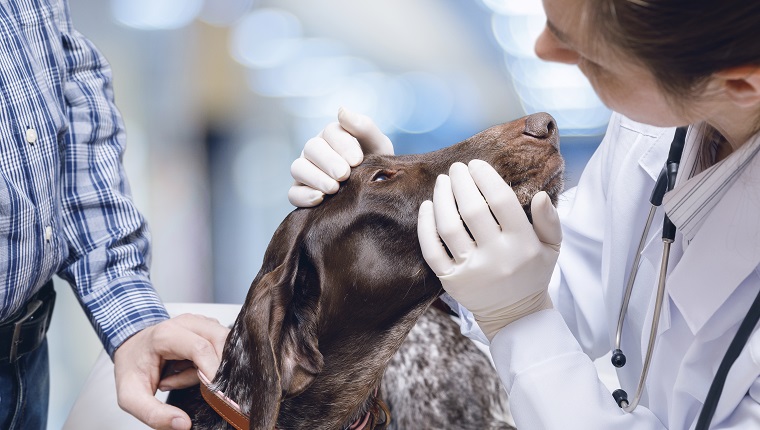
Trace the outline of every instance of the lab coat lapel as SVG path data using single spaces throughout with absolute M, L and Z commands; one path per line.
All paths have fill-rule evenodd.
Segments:
M 696 339 L 688 355 L 685 373 L 680 380 L 681 388 L 690 398 L 704 401 L 712 378 L 738 326 L 758 292 L 754 286 L 757 282 L 745 282 L 760 264 L 760 198 L 755 187 L 760 181 L 760 156 L 756 158 L 726 192 L 704 222 L 667 280 L 666 291 Z M 760 372 L 754 353 L 760 345 L 760 332 L 755 331 L 748 345 L 731 368 L 713 419 L 714 424 L 723 421 L 731 414 L 750 388 Z
M 683 256 L 668 278 L 668 291 L 692 332 L 705 340 L 718 336 L 742 318 L 746 309 L 741 314 L 721 312 L 719 318 L 712 318 L 724 304 L 740 284 L 760 263 L 760 223 L 757 218 L 760 213 L 760 200 L 756 187 L 760 180 L 760 157 L 756 157 L 729 189 L 709 215 L 694 238 L 689 244 Z

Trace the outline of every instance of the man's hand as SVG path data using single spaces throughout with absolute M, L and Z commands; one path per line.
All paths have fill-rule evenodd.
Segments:
M 312 207 L 321 203 L 325 194 L 333 194 L 338 191 L 340 182 L 348 178 L 352 167 L 359 165 L 363 160 L 364 154 L 394 154 L 392 142 L 380 130 L 369 117 L 340 108 L 337 122 L 329 124 L 315 137 L 307 141 L 300 157 L 291 164 L 291 174 L 295 181 L 288 194 L 289 200 L 295 207 Z
M 114 354 L 114 369 L 118 402 L 120 407 L 151 427 L 157 429 L 191 429 L 191 421 L 187 414 L 177 408 L 163 403 L 154 397 L 157 388 L 163 391 L 187 387 L 198 383 L 195 367 L 185 366 L 184 370 L 176 369 L 163 379 L 161 373 L 167 360 L 190 360 L 206 375 L 214 376 L 218 368 L 229 329 L 223 326 L 216 320 L 198 315 L 184 314 L 138 332 L 122 344 Z

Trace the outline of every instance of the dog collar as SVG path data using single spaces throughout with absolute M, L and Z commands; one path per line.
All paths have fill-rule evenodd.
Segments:
M 198 369 L 198 375 L 201 382 L 200 389 L 203 398 L 212 409 L 229 424 L 237 430 L 248 430 L 250 427 L 248 414 L 243 413 L 239 405 L 220 391 L 212 388 L 210 380 Z M 362 417 L 356 420 L 347 430 L 363 430 L 369 421 L 371 414 L 371 409 Z
M 216 413 L 237 430 L 248 430 L 250 427 L 249 420 L 249 416 L 242 412 L 239 405 L 220 391 L 212 388 L 211 383 L 199 368 L 197 374 L 201 382 L 200 389 L 202 396 L 206 403 L 212 407 Z

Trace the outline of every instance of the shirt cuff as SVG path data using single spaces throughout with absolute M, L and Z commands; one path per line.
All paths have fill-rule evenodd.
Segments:
M 106 286 L 93 291 L 82 299 L 83 304 L 97 333 L 107 352 L 111 358 L 118 347 L 131 336 L 143 329 L 169 319 L 169 315 L 147 277 L 134 276 L 116 279 Z
M 467 309 L 448 295 L 447 293 L 442 296 L 443 301 L 451 307 L 458 314 L 459 318 L 460 332 L 465 336 L 473 340 L 483 343 L 484 345 L 488 345 L 489 341 L 475 319 L 474 315 Z M 448 300 L 447 298 L 443 296 L 448 296 Z

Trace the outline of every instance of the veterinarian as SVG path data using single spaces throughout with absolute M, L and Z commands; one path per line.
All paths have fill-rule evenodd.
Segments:
M 462 330 L 477 338 L 482 329 L 511 402 L 515 422 L 521 429 L 760 429 L 760 338 L 755 327 L 760 297 L 760 2 L 741 0 L 543 0 L 548 22 L 534 49 L 545 60 L 577 65 L 613 112 L 606 135 L 581 176 L 578 186 L 564 193 L 557 212 L 542 191 L 532 201 L 533 225 L 528 222 L 511 190 L 488 164 L 478 161 L 452 165 L 449 175 L 439 177 L 432 202 L 424 202 L 419 211 L 419 238 L 424 257 L 466 318 Z M 288 196 L 295 206 L 319 205 L 324 193 L 333 193 L 366 152 L 392 153 L 392 143 L 365 117 L 342 109 L 337 122 L 306 143 L 302 157 L 291 165 L 296 182 Z M 600 381 L 592 360 L 612 351 L 622 389 L 613 397 Z M 646 231 L 651 196 L 665 164 L 663 176 L 656 190 L 652 228 Z M 675 126 L 688 126 L 687 133 L 675 132 Z M 462 222 L 472 227 L 472 240 Z
M 147 224 L 133 204 L 121 161 L 125 145 L 124 125 L 114 102 L 110 66 L 93 45 L 72 27 L 67 2 L 50 0 L 0 1 L 0 183 L 0 429 L 46 430 L 49 384 L 48 351 L 45 335 L 56 297 L 50 277 L 57 274 L 70 283 L 108 353 L 114 360 L 118 397 L 121 407 L 152 427 L 164 429 L 190 429 L 190 420 L 183 411 L 161 403 L 153 396 L 158 386 L 165 389 L 198 383 L 193 369 L 160 380 L 164 361 L 190 359 L 208 375 L 214 375 L 228 329 L 209 319 L 189 314 L 170 319 L 148 278 L 149 242 Z

